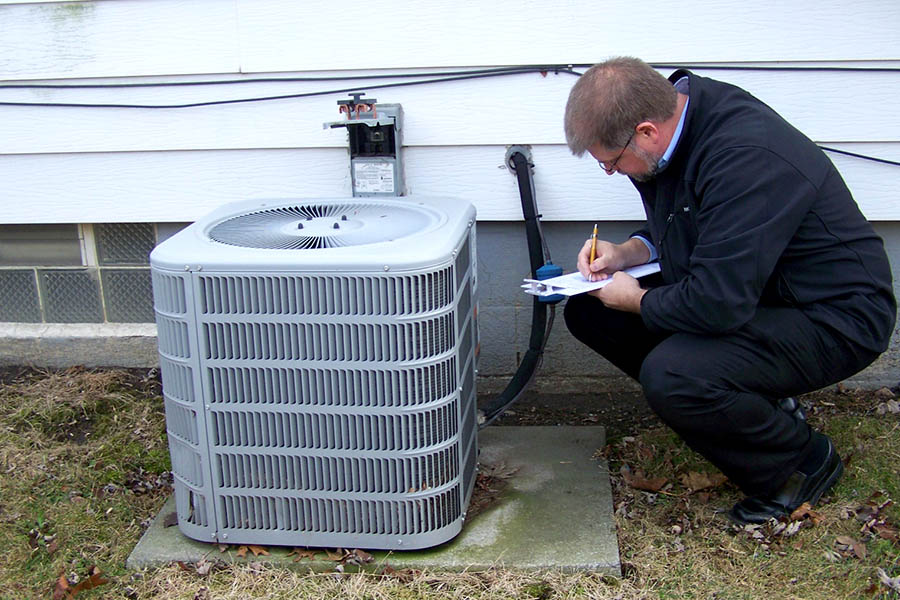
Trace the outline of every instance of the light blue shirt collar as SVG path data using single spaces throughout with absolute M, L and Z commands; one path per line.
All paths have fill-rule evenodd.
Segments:
M 667 165 L 681 136 L 683 129 L 689 103 L 689 96 L 683 108 L 680 118 L 669 144 L 666 150 L 658 163 L 658 167 L 662 168 Z M 689 81 L 687 77 L 683 77 L 674 84 L 677 91 L 687 94 Z

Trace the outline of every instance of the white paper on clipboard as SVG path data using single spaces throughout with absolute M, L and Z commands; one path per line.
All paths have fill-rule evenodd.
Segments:
M 564 275 L 544 280 L 525 279 L 521 286 L 526 293 L 539 296 L 561 295 L 570 296 L 579 294 L 602 288 L 611 281 L 611 277 L 600 281 L 587 281 L 578 271 Z M 658 262 L 653 262 L 628 268 L 623 271 L 635 278 L 643 277 L 660 271 L 660 266 Z

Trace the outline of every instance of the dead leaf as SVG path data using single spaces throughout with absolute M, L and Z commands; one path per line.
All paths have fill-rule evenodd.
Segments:
M 344 559 L 347 554 L 346 550 L 340 549 L 334 549 L 337 551 L 333 553 L 327 550 L 325 552 L 329 560 L 336 562 L 340 562 Z
M 57 539 L 54 538 L 47 546 L 47 551 L 48 555 L 53 555 L 58 549 L 58 543 Z
M 896 397 L 893 391 L 886 387 L 882 387 L 874 392 L 874 396 L 881 399 L 890 399 Z
M 249 549 L 256 558 L 261 555 L 268 556 L 269 554 L 265 547 L 260 546 L 256 545 L 248 545 Z
M 667 482 L 667 478 L 662 477 L 654 478 L 646 478 L 639 475 L 628 480 L 629 485 L 634 488 L 652 492 L 657 492 L 663 488 Z
M 822 515 L 813 510 L 809 502 L 805 502 L 791 513 L 789 517 L 791 521 L 796 521 L 807 518 L 811 521 L 813 525 L 819 525 L 824 519 Z
M 795 521 L 801 519 L 808 514 L 811 509 L 811 506 L 809 502 L 805 502 L 792 512 L 790 516 L 790 520 Z
M 53 591 L 52 600 L 65 600 L 68 595 L 69 586 L 68 581 L 65 574 L 61 573 L 57 581 Z
M 259 574 L 263 573 L 266 569 L 266 565 L 262 562 L 258 561 L 248 562 L 247 566 L 248 570 L 252 573 Z
M 900 413 L 900 403 L 896 400 L 889 400 L 879 404 L 876 408 L 875 412 L 879 415 L 891 414 L 895 414 Z
M 890 525 L 884 524 L 874 524 L 871 529 L 877 535 L 883 539 L 897 543 L 900 539 L 900 531 Z
M 777 522 L 772 528 L 771 533 L 772 536 L 779 536 L 783 538 L 791 537 L 798 532 L 805 521 L 801 521 L 791 521 L 788 523 L 781 521 Z
M 643 471 L 639 470 L 632 474 L 628 465 L 623 465 L 620 472 L 628 485 L 633 488 L 653 492 L 657 492 L 664 487 L 668 480 L 664 477 L 648 478 L 644 475 Z
M 365 564 L 370 563 L 374 561 L 374 557 L 370 554 L 360 549 L 353 549 L 352 553 L 359 561 Z
M 382 575 L 398 579 L 402 583 L 410 583 L 420 571 L 414 569 L 408 568 L 400 570 L 393 569 L 390 565 L 385 565 L 382 571 Z
M 646 460 L 649 460 L 653 458 L 655 454 L 653 448 L 646 446 L 640 445 L 638 449 L 638 453 L 640 457 Z
M 503 480 L 509 479 L 519 471 L 518 467 L 509 467 L 504 463 L 500 462 L 489 465 L 480 465 L 480 472 L 487 477 Z
M 196 565 L 196 571 L 198 575 L 204 576 L 208 575 L 213 565 L 212 562 L 201 559 Z
M 295 547 L 287 556 L 296 555 L 292 562 L 300 562 L 303 558 L 307 558 L 312 561 L 315 560 L 315 556 L 317 555 L 318 551 L 314 550 L 304 549 Z
M 738 530 L 740 530 L 752 540 L 761 543 L 765 543 L 768 541 L 765 534 L 762 530 L 763 526 L 762 524 L 747 524 Z
M 173 526 L 178 524 L 178 520 L 177 513 L 173 511 L 169 513 L 164 517 L 163 521 L 163 525 L 165 528 Z
M 591 458 L 593 459 L 600 458 L 605 459 L 609 457 L 613 449 L 611 444 L 607 444 L 601 449 L 596 450 Z
M 835 540 L 836 543 L 842 544 L 846 546 L 852 546 L 855 542 L 852 537 L 846 536 L 837 536 Z
M 77 584 L 73 586 L 66 592 L 67 598 L 71 598 L 81 591 L 89 590 L 104 584 L 109 583 L 109 580 L 103 578 L 100 570 L 95 566 L 88 567 L 88 577 L 82 580 Z
M 900 592 L 900 576 L 891 578 L 883 569 L 879 567 L 877 571 L 881 583 L 890 589 L 896 591 Z
M 842 556 L 838 553 L 833 550 L 828 549 L 828 550 L 823 551 L 823 558 L 829 562 L 839 562 L 842 560 Z
M 711 473 L 691 471 L 691 472 L 681 475 L 680 480 L 685 487 L 692 493 L 698 491 L 721 486 L 727 480 L 726 476 L 720 473 Z
M 37 529 L 31 529 L 28 534 L 28 539 L 29 547 L 33 550 L 37 549 L 42 543 L 43 539 L 43 533 Z
M 248 546 L 244 545 L 241 545 L 237 551 L 236 556 L 241 558 L 245 557 L 248 551 Z
M 837 536 L 835 540 L 835 544 L 838 550 L 849 556 L 851 553 L 861 560 L 865 558 L 867 554 L 867 549 L 862 543 L 849 536 Z

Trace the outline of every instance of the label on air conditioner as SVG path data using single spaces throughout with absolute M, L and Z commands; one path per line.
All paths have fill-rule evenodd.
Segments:
M 353 161 L 353 170 L 354 192 L 365 193 L 394 193 L 395 188 L 393 163 L 387 162 L 369 162 Z

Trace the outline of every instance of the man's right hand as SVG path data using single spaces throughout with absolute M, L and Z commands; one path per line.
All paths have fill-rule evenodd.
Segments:
M 591 238 L 586 241 L 577 257 L 577 267 L 580 273 L 589 281 L 597 281 L 609 278 L 614 273 L 629 267 L 645 263 L 650 259 L 649 251 L 644 243 L 634 237 L 621 244 L 614 244 L 607 241 L 597 240 L 596 249 L 596 256 L 593 262 L 590 262 L 590 257 L 592 242 Z

